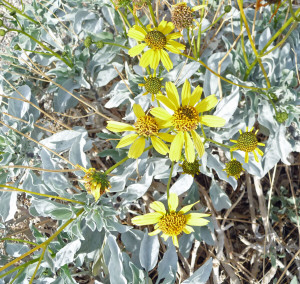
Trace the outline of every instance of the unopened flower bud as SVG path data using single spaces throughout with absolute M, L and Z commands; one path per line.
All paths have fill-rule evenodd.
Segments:
M 3 25 L 3 20 L 0 19 L 0 27 L 4 26 Z
M 278 114 L 275 115 L 275 119 L 280 123 L 284 123 L 288 118 L 288 113 L 285 111 L 280 112 L 282 111 L 276 113 Z
M 84 45 L 87 49 L 88 48 L 90 47 L 92 43 L 92 39 L 91 36 L 87 36 L 85 40 L 84 41 Z
M 14 17 L 16 15 L 16 11 L 14 10 L 10 12 L 9 15 Z
M 269 93 L 270 96 L 274 102 L 277 102 L 278 100 L 278 98 L 275 93 Z
M 0 36 L 5 36 L 6 32 L 5 30 L 1 29 L 0 30 Z
M 232 7 L 231 5 L 226 5 L 224 9 L 225 13 L 229 13 L 231 11 Z
M 97 48 L 100 49 L 102 49 L 104 47 L 104 43 L 102 41 L 98 41 L 95 43 Z
M 14 46 L 14 50 L 21 50 L 20 46 L 17 44 Z

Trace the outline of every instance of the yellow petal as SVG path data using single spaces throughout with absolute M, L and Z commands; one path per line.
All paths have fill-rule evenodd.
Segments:
M 195 6 L 191 9 L 193 12 L 206 7 L 208 5 L 197 5 L 199 6 Z
M 172 39 L 176 39 L 182 37 L 182 34 L 178 32 L 174 33 L 173 33 L 166 36 L 167 42 Z
M 192 227 L 191 227 L 187 225 L 185 225 L 184 229 L 183 227 L 183 232 L 187 234 L 189 234 L 195 231 L 194 230 Z
M 191 96 L 190 103 L 190 104 L 188 105 L 193 106 L 200 100 L 202 94 L 203 88 L 198 85 L 194 90 Z
M 247 151 L 245 154 L 245 163 L 248 163 L 249 161 L 249 154 Z
M 190 105 L 189 104 L 189 103 L 191 96 L 191 88 L 190 84 L 188 80 L 186 80 L 183 86 L 182 93 L 181 92 L 182 100 L 182 106 Z
M 169 151 L 169 149 L 167 145 L 161 140 L 158 137 L 152 136 L 151 137 L 152 144 L 156 151 L 159 153 L 163 155 L 166 155 Z
M 180 131 L 175 137 L 172 143 L 171 144 L 170 150 L 169 157 L 171 161 L 175 161 L 178 162 L 181 156 L 181 152 L 183 147 L 184 140 L 184 136 L 183 132 Z
M 162 231 L 160 229 L 156 229 L 155 231 L 148 233 L 149 236 L 153 236 L 158 234 Z
M 132 223 L 135 225 L 141 225 L 139 226 L 145 225 L 149 225 L 154 224 L 159 222 L 163 215 L 164 214 L 158 213 L 160 212 L 156 212 L 154 213 L 150 213 L 143 215 L 137 216 L 131 219 Z
M 144 150 L 145 146 L 145 138 L 141 137 L 141 138 L 135 140 L 131 146 L 128 153 L 128 157 L 136 159 L 141 156 Z
M 133 105 L 133 110 L 136 117 L 139 118 L 145 116 L 145 113 L 140 105 L 136 104 Z
M 179 247 L 178 240 L 177 236 L 172 236 L 172 240 L 175 247 Z
M 131 28 L 130 29 L 128 32 L 128 36 L 135 39 L 135 40 L 139 41 L 143 41 L 145 37 L 145 32 L 141 32 L 144 30 L 141 31 L 140 27 L 139 27 L 135 25 Z
M 158 66 L 161 59 L 161 57 L 160 59 L 161 54 L 159 50 L 153 50 L 152 57 L 150 62 L 150 66 L 152 69 L 156 69 Z
M 202 157 L 204 153 L 205 149 L 204 151 L 204 146 L 201 140 L 201 138 L 196 131 L 192 130 L 191 132 L 195 147 L 200 158 L 201 157 Z
M 200 116 L 199 121 L 202 124 L 206 125 L 210 127 L 221 127 L 225 125 L 226 121 L 226 120 L 220 117 L 212 115 L 203 115 L 205 116 Z
M 136 30 L 141 33 L 145 36 L 147 35 L 147 32 L 141 27 L 137 25 L 134 25 L 135 30 Z
M 259 163 L 259 160 L 255 151 L 253 151 L 254 157 L 257 163 L 258 161 Z
M 163 32 L 163 31 L 165 28 L 167 24 L 167 21 L 164 21 L 164 20 L 160 22 L 157 28 L 158 31 Z
M 140 44 L 136 46 L 135 46 L 128 51 L 128 54 L 132 57 L 139 55 L 147 45 L 148 44 L 143 43 L 141 44 Z
M 150 112 L 152 115 L 162 120 L 170 120 L 172 117 L 166 110 L 160 107 L 157 107 L 152 109 L 151 108 Z
M 100 189 L 98 190 L 92 190 L 91 192 L 95 199 L 96 202 L 100 197 L 101 193 L 100 195 Z M 101 183 L 100 186 L 101 188 Z
M 179 97 L 179 96 L 176 86 L 171 82 L 167 82 L 166 85 L 166 89 L 168 98 L 171 100 L 176 107 L 176 109 L 180 108 Z
M 131 144 L 135 141 L 138 136 L 138 134 L 131 134 L 124 136 L 119 142 L 117 146 L 115 147 L 117 148 L 121 148 L 127 146 Z
M 114 132 L 133 131 L 135 131 L 134 127 L 128 124 L 120 122 L 114 121 L 109 121 L 107 122 L 107 126 L 106 128 L 111 131 Z
M 165 47 L 167 50 L 171 52 L 176 54 L 180 54 L 181 52 L 181 51 L 172 45 L 170 44 L 166 44 Z
M 178 204 L 179 202 L 178 197 L 176 193 L 170 193 L 168 200 L 168 207 L 170 212 L 176 212 L 177 206 L 178 208 Z
M 199 103 L 197 104 L 196 109 L 199 112 L 203 112 L 208 111 L 214 107 L 215 107 L 218 102 L 218 100 L 215 95 L 210 95 L 204 99 Z
M 184 132 L 185 148 L 185 154 L 186 158 L 189 163 L 193 163 L 195 159 L 195 155 L 194 146 L 191 138 L 188 132 Z
M 184 206 L 179 212 L 183 214 L 186 213 L 191 210 L 192 207 L 200 201 L 198 201 L 194 203 L 189 205 Z
M 161 53 L 161 57 L 162 63 L 167 70 L 168 71 L 173 68 L 173 64 L 167 52 L 161 49 L 160 51 Z M 141 64 L 140 65 L 143 67 Z
M 258 147 L 254 150 L 256 150 L 260 156 L 263 156 L 264 154 Z M 167 140 L 166 139 L 166 141 L 167 141 Z
M 140 66 L 144 67 L 145 69 L 151 62 L 151 60 L 153 55 L 153 51 L 154 50 L 150 49 L 149 50 L 145 52 L 142 56 L 140 60 Z
M 210 221 L 208 220 L 197 216 L 196 214 L 200 214 L 198 213 L 191 213 L 186 215 L 187 222 L 186 223 L 187 225 L 196 226 L 203 226 L 207 225 Z
M 164 240 L 164 241 L 168 241 L 167 240 L 169 237 L 169 235 L 163 233 L 161 236 Z
M 157 212 L 161 213 L 162 214 L 166 214 L 166 212 L 165 207 L 163 203 L 159 201 L 154 201 L 156 202 L 152 202 L 150 205 L 150 209 L 151 208 Z
M 173 135 L 166 133 L 158 133 L 158 136 L 163 140 L 168 142 L 172 142 L 174 139 L 175 135 Z
M 158 95 L 156 96 L 157 100 L 158 100 L 164 104 L 165 106 L 174 111 L 177 109 L 176 107 L 171 100 L 163 95 Z
M 172 46 L 178 50 L 177 54 L 178 53 L 180 53 L 179 49 L 180 50 L 185 50 L 185 45 L 173 40 L 169 40 L 168 42 L 167 40 L 167 44 Z
M 169 34 L 171 31 L 175 29 L 175 27 L 173 23 L 171 22 L 167 22 L 166 26 L 164 28 L 161 32 L 165 35 Z

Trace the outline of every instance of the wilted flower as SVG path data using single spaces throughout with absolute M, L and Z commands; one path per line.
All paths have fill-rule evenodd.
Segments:
M 227 173 L 227 177 L 232 176 L 233 176 L 237 179 L 239 178 L 242 171 L 246 171 L 243 168 L 241 163 L 235 159 L 232 159 L 230 162 L 226 163 L 226 165 L 225 169 L 222 170 Z
M 152 202 L 149 207 L 156 211 L 156 212 L 143 215 L 132 218 L 132 223 L 139 226 L 155 224 L 155 230 L 148 235 L 152 236 L 158 234 L 162 231 L 162 236 L 165 241 L 170 237 L 172 237 L 173 244 L 178 248 L 178 240 L 177 236 L 183 232 L 189 234 L 195 230 L 190 226 L 204 226 L 208 224 L 209 220 L 202 218 L 210 216 L 210 214 L 198 213 L 191 213 L 184 215 L 186 213 L 198 202 L 185 206 L 178 212 L 176 210 L 178 206 L 178 197 L 175 193 L 171 193 L 168 200 L 168 204 L 169 210 L 167 211 L 163 203 L 158 201 Z

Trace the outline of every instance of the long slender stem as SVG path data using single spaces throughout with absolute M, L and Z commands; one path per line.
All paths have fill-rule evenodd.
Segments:
M 205 140 L 218 145 L 222 147 L 224 147 L 230 149 L 231 147 L 231 146 L 223 144 L 211 139 L 207 138 Z
M 131 10 L 131 6 L 130 8 L 128 4 L 128 8 L 130 12 L 131 12 L 135 19 L 142 27 L 146 32 L 147 30 L 147 29 L 136 15 L 134 14 L 132 8 Z
M 15 191 L 27 193 L 33 195 L 41 196 L 51 198 L 57 199 L 80 204 L 84 205 L 86 203 L 75 200 L 62 197 L 39 193 L 21 189 L 14 187 L 6 185 L 0 184 L 0 189 L 1 187 L 13 189 L 13 191 Z
M 117 46 L 122 48 L 127 49 L 129 50 L 130 48 L 116 43 L 108 42 L 103 42 L 103 44 L 112 45 L 113 46 Z
M 170 172 L 170 173 L 167 185 L 167 199 L 169 199 L 169 193 L 171 180 L 174 166 L 174 161 L 172 161 Z
M 79 210 L 75 218 L 70 219 L 66 222 L 50 237 L 46 241 L 41 244 L 37 245 L 36 247 L 25 253 L 19 257 L 8 263 L 2 267 L 0 268 L 0 272 L 4 270 L 14 264 L 18 262 L 27 256 L 28 256 L 34 252 L 44 247 L 45 245 L 48 246 L 48 244 L 60 234 L 63 230 L 75 220 L 84 212 L 84 210 L 83 208 Z M 3 277 L 3 275 L 0 276 L 1 277 Z
M 45 252 L 47 248 L 47 245 L 45 245 L 43 249 L 42 253 L 39 259 L 38 263 L 32 276 L 30 280 L 29 284 L 32 284 L 34 280 L 36 274 L 40 265 L 42 260 L 43 260 Z
M 3 278 L 8 275 L 16 271 L 21 269 L 21 270 L 26 268 L 27 266 L 36 262 L 38 262 L 39 258 L 35 258 L 37 259 L 33 259 L 29 261 L 28 261 L 25 263 L 16 267 L 15 267 L 12 269 L 8 271 L 3 274 L 0 275 L 0 278 Z
M 224 13 L 222 14 L 211 24 L 205 29 L 200 33 L 202 33 L 206 32 L 208 30 L 214 25 L 221 19 L 223 18 L 223 16 L 227 13 Z
M 19 239 L 11 238 L 7 237 L 3 237 L 5 238 L 1 238 L 0 241 L 0 242 L 5 241 L 12 241 L 25 243 L 30 244 L 35 246 L 39 244 L 30 241 Z
M 149 0 L 148 2 L 148 6 L 151 16 L 154 26 L 157 27 L 158 26 L 154 13 L 152 6 L 152 4 Z

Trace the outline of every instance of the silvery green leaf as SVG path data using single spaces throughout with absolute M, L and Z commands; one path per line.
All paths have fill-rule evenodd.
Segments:
M 212 237 L 212 231 L 214 230 L 212 222 L 210 222 L 207 226 L 193 227 L 195 232 L 193 233 L 196 239 L 201 242 L 203 240 L 206 244 L 210 245 L 214 245 L 215 243 Z
M 258 49 L 261 50 L 263 49 L 266 44 L 270 39 L 272 35 L 271 36 L 271 31 L 269 27 L 265 29 L 261 34 L 259 40 L 259 44 L 258 42 L 259 46 Z M 269 46 L 268 50 L 270 48 Z
M 140 259 L 140 262 L 143 268 L 148 272 L 154 268 L 157 262 L 160 244 L 159 243 L 158 237 L 157 235 L 153 236 L 149 236 L 147 231 L 149 230 L 145 229 L 145 233 L 143 239 L 141 243 L 139 255 Z
M 83 152 L 86 150 L 90 150 L 91 146 L 91 142 L 90 140 L 86 140 L 85 137 L 81 136 L 76 138 L 72 146 L 71 147 L 69 154 L 69 159 L 74 165 L 78 164 L 86 168 L 88 168 L 90 167 L 90 163 L 85 153 Z
M 55 93 L 53 105 L 54 103 L 54 110 L 57 112 L 64 112 L 70 108 L 74 107 L 78 104 L 78 100 L 71 95 L 69 94 L 71 93 L 77 97 L 78 95 L 74 92 L 74 89 L 76 89 L 80 88 L 80 85 L 74 79 L 70 78 L 71 79 L 67 79 L 62 83 L 62 87 L 65 89 L 59 88 L 57 93 L 56 95 Z
M 60 38 L 60 37 L 55 36 L 53 32 L 49 29 L 46 30 L 42 29 L 41 32 L 40 36 L 40 40 L 41 40 L 49 44 L 55 48 L 61 51 L 63 51 L 63 47 L 64 45 Z
M 110 251 L 110 256 L 108 264 L 109 275 L 110 279 L 110 283 L 126 284 L 127 282 L 125 277 L 124 276 L 124 272 L 122 262 L 123 260 L 122 255 L 116 241 L 116 238 L 112 235 L 110 234 L 107 238 L 107 243 L 109 247 Z
M 194 240 L 194 238 L 193 234 L 183 234 L 179 239 L 179 249 L 180 253 L 186 258 L 190 258 L 189 257 Z
M 181 175 L 171 187 L 170 189 L 170 193 L 175 193 L 178 195 L 180 195 L 188 190 L 189 190 L 193 183 L 194 179 L 191 175 L 185 174 L 186 175 Z
M 109 101 L 105 104 L 105 108 L 110 108 L 117 107 L 123 103 L 124 101 L 129 99 L 131 94 L 130 93 L 125 84 L 122 80 L 115 85 L 114 89 L 110 92 L 109 96 L 111 97 Z
M 94 82 L 95 86 L 100 87 L 107 85 L 109 82 L 118 76 L 119 76 L 119 72 L 118 74 L 117 69 L 121 74 L 122 72 L 124 67 L 122 64 L 115 62 L 114 63 L 108 66 L 105 66 L 98 72 L 97 77 L 96 77 Z
M 6 222 L 14 218 L 14 216 L 17 210 L 17 204 L 16 206 L 17 198 L 17 192 L 0 192 L 0 198 L 1 202 L 0 211 L 0 216 L 2 220 L 2 222 Z
M 184 284 L 206 284 L 207 281 L 211 273 L 212 269 L 212 258 L 211 258 L 204 263 L 200 268 L 195 271 L 193 275 L 181 283 Z
M 190 79 L 191 75 L 192 77 L 200 67 L 201 66 L 200 63 L 193 61 L 195 62 L 191 62 L 183 66 L 183 67 L 180 74 L 179 79 L 176 84 L 177 86 L 181 86 L 185 81 L 186 80 Z
M 106 218 L 104 221 L 106 225 L 106 228 L 110 230 L 111 231 L 116 231 L 120 233 L 124 233 L 129 230 L 130 230 L 131 227 L 120 224 L 117 220 L 113 220 L 112 218 Z
M 132 273 L 132 284 L 144 284 L 148 283 L 149 279 L 145 279 L 145 276 L 142 270 L 138 269 L 132 262 L 129 262 L 129 265 L 131 269 Z M 147 275 L 146 277 L 148 278 Z
M 299 284 L 298 279 L 297 281 L 297 276 L 294 276 L 290 283 L 291 284 Z
M 165 252 L 163 257 L 161 261 L 159 262 L 158 267 L 158 278 L 156 282 L 157 284 L 160 283 L 161 280 L 167 278 L 171 270 L 173 273 L 173 275 L 175 275 L 177 271 L 177 265 L 178 257 L 174 245 L 169 245 L 167 251 Z M 172 280 L 174 281 L 170 282 L 166 282 L 169 283 L 174 283 L 175 281 L 174 277 Z
M 25 253 L 29 251 L 29 249 L 27 245 L 26 244 L 14 243 L 9 242 L 5 242 L 5 250 L 7 254 L 13 257 L 18 257 Z
M 81 245 L 81 243 L 79 239 L 76 240 L 71 242 L 66 245 L 57 253 L 55 258 L 54 260 L 56 268 L 59 268 L 64 265 L 70 263 L 74 261 L 74 257 L 76 253 L 79 249 Z
M 212 182 L 209 192 L 212 202 L 214 206 L 217 211 L 221 211 L 223 209 L 229 209 L 231 206 L 232 205 L 230 199 L 217 183 L 213 180 L 212 181 Z

